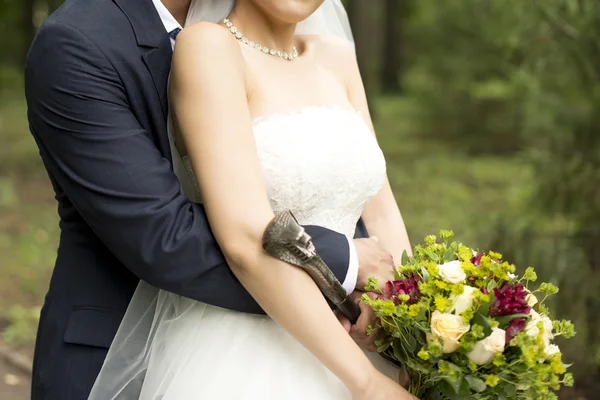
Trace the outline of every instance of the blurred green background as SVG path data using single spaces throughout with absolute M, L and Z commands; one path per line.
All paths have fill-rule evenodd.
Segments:
M 561 398 L 597 398 L 600 391 L 600 202 L 600 1 L 594 0 L 348 0 L 347 5 L 355 35 L 357 51 L 380 142 L 387 157 L 389 175 L 413 243 L 442 228 L 452 228 L 462 242 L 484 249 L 495 249 L 522 268 L 533 265 L 543 279 L 559 284 L 561 291 L 552 304 L 559 317 L 573 319 L 579 335 L 563 347 L 567 360 L 575 362 L 576 388 L 561 394 Z M 7 344 L 29 352 L 33 343 L 38 312 L 48 285 L 58 238 L 56 203 L 36 147 L 28 131 L 23 90 L 22 68 L 29 44 L 38 26 L 62 0 L 2 0 L 0 8 L 0 108 L 0 333 Z

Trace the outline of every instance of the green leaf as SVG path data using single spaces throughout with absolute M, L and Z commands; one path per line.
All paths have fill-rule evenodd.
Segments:
M 401 264 L 404 265 L 408 265 L 409 263 L 409 258 L 408 254 L 406 250 L 404 250 L 402 254 L 401 260 Z
M 470 388 L 474 391 L 478 393 L 483 392 L 487 387 L 487 386 L 484 381 L 478 378 L 471 375 L 466 375 L 465 379 L 468 383 Z
M 467 398 L 471 397 L 471 392 L 467 381 L 461 377 L 456 382 L 452 382 L 448 379 L 445 379 L 440 382 L 438 387 L 441 393 L 447 398 L 451 400 L 467 399 Z
M 430 250 L 427 250 L 426 253 L 429 258 L 433 261 L 439 261 L 439 255 Z
M 430 280 L 430 275 L 426 269 L 427 268 L 421 267 L 422 278 L 424 282 L 426 282 Z
M 406 354 L 404 347 L 404 343 L 399 340 L 398 339 L 393 347 L 393 354 L 395 359 L 401 362 L 403 362 L 407 359 Z
M 517 397 L 517 390 L 515 385 L 510 384 L 506 384 L 504 387 L 504 393 L 505 393 L 507 398 L 509 399 L 513 399 Z
M 495 317 L 495 319 L 499 324 L 500 327 L 507 327 L 510 323 L 513 320 L 519 318 L 527 318 L 530 316 L 527 314 L 516 314 L 512 315 L 508 315 L 506 316 Z
M 409 353 L 413 353 L 416 351 L 417 347 L 417 342 L 414 336 L 412 335 L 408 335 L 406 344 L 405 348 Z
M 385 342 L 387 343 L 384 343 L 377 348 L 377 352 L 380 353 L 381 353 L 388 349 L 389 348 L 391 343 L 389 342 Z
M 473 319 L 472 318 L 471 323 L 472 325 L 476 324 L 479 325 L 483 328 L 484 334 L 484 338 L 488 337 L 492 333 L 492 329 L 490 324 L 488 320 L 484 315 L 479 312 L 477 312 L 476 314 L 475 312 Z
M 498 286 L 498 285 L 495 279 L 490 279 L 489 283 L 488 281 L 487 289 L 490 293 L 494 291 L 492 290 Z
M 443 395 L 439 387 L 432 387 L 426 391 L 425 396 L 421 397 L 422 398 L 430 400 L 443 400 Z M 418 395 L 420 395 L 416 393 L 412 394 Z
M 479 309 L 478 312 L 484 316 L 489 315 L 489 310 L 493 301 L 494 301 L 495 296 L 494 292 L 490 292 L 490 302 L 484 303 L 481 304 Z
M 452 385 L 446 380 L 441 380 L 438 386 L 439 390 L 444 397 L 450 399 L 454 399 L 457 394 Z
M 444 260 L 442 261 L 452 261 L 456 259 L 456 256 L 454 251 L 450 246 L 446 251 L 444 255 Z
M 465 378 L 461 378 L 460 383 L 458 394 L 463 398 L 468 398 L 472 395 L 471 394 L 470 386 L 468 382 Z

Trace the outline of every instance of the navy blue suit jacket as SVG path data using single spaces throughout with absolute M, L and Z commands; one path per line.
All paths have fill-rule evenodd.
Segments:
M 151 0 L 67 0 L 41 27 L 31 47 L 26 66 L 26 93 L 30 127 L 56 193 L 61 232 L 57 260 L 41 315 L 35 354 L 32 400 L 86 400 L 138 281 L 142 279 L 157 287 L 210 304 L 249 313 L 262 313 L 261 309 L 230 271 L 212 234 L 203 208 L 181 195 L 178 181 L 172 170 L 166 127 L 168 78 L 172 53 L 169 38 Z M 306 227 L 322 257 L 341 282 L 345 279 L 349 261 L 348 243 L 344 236 L 323 228 Z

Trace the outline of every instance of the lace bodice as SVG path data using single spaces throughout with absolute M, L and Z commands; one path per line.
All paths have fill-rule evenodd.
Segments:
M 379 192 L 385 180 L 385 160 L 374 136 L 358 112 L 338 107 L 309 107 L 293 113 L 277 114 L 255 120 L 253 125 L 257 149 L 273 211 L 291 210 L 302 225 L 319 225 L 351 237 L 365 204 Z M 198 194 L 190 180 L 195 183 L 189 160 L 184 157 L 185 176 L 179 175 L 184 192 L 195 201 L 200 201 Z

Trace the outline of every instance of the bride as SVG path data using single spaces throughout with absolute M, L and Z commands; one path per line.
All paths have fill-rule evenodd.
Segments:
M 176 171 L 187 195 L 205 205 L 212 229 L 233 272 L 266 312 L 269 317 L 239 313 L 190 300 L 140 283 L 90 396 L 91 400 L 125 399 L 185 400 L 190 399 L 314 399 L 413 399 L 396 381 L 397 370 L 374 353 L 363 353 L 340 324 L 312 279 L 303 271 L 268 256 L 261 248 L 261 237 L 274 212 L 291 209 L 302 225 L 316 224 L 352 236 L 361 214 L 368 228 L 397 260 L 405 247 L 404 226 L 386 178 L 384 157 L 375 139 L 346 16 L 339 0 L 194 0 L 190 8 L 186 27 L 177 38 L 171 77 L 172 145 Z

